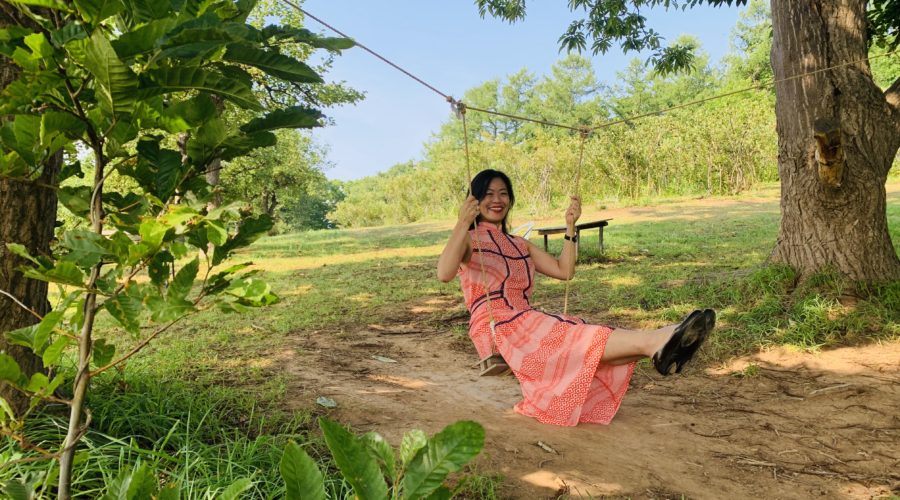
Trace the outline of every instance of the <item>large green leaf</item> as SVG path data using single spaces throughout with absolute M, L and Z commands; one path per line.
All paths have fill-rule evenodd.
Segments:
M 92 24 L 96 24 L 121 12 L 125 7 L 121 0 L 73 0 L 77 10 L 84 20 Z
M 117 54 L 122 58 L 126 60 L 136 55 L 149 52 L 158 47 L 160 40 L 177 25 L 177 21 L 173 18 L 163 18 L 154 20 L 139 28 L 125 33 L 120 37 L 112 42 L 112 44 Z M 159 3 L 169 3 L 167 2 L 139 2 L 148 4 Z
M 237 480 L 227 487 L 217 498 L 217 500 L 236 500 L 240 498 L 242 493 L 243 493 L 253 487 L 253 482 L 248 478 L 242 478 Z
M 222 148 L 218 155 L 220 159 L 227 161 L 243 155 L 254 149 L 273 146 L 278 142 L 276 137 L 272 132 L 264 131 L 248 134 L 242 134 L 229 136 L 221 143 Z
M 134 106 L 138 84 L 137 76 L 121 61 L 109 41 L 98 29 L 91 37 L 90 42 L 85 49 L 85 67 L 94 75 L 101 101 L 108 111 L 130 113 Z
M 167 292 L 167 296 L 169 300 L 176 299 L 184 299 L 190 292 L 199 270 L 199 259 L 195 257 L 193 260 L 186 264 L 177 272 L 175 277 L 169 285 Z
M 111 362 L 115 355 L 116 349 L 115 344 L 107 343 L 105 339 L 96 339 L 92 346 L 92 361 L 97 368 L 105 366 Z
M 147 77 L 142 83 L 140 92 L 143 97 L 193 91 L 207 92 L 218 95 L 244 108 L 254 110 L 262 110 L 261 106 L 250 88 L 239 81 L 225 77 L 217 73 L 196 67 L 185 67 L 167 68 L 148 71 L 144 73 Z
M 392 447 L 381 435 L 375 432 L 368 432 L 362 436 L 362 440 L 366 445 L 370 455 L 378 461 L 382 470 L 392 483 L 396 482 L 397 477 L 396 462 L 396 458 Z
M 25 115 L 16 115 L 13 120 L 5 123 L 0 128 L 0 143 L 8 149 L 14 151 L 26 162 L 32 165 L 39 163 L 40 159 L 38 155 L 40 140 L 41 119 L 39 116 Z
M 50 111 L 41 115 L 40 138 L 40 143 L 46 147 L 50 147 L 55 136 L 63 133 L 67 138 L 74 139 L 79 138 L 85 130 L 85 123 L 69 113 L 57 112 Z M 50 148 L 50 154 L 54 153 L 57 148 Z
M 265 214 L 262 214 L 255 217 L 250 217 L 241 221 L 238 232 L 222 246 L 216 248 L 213 261 L 214 265 L 221 263 L 228 255 L 232 250 L 249 245 L 272 228 L 273 224 L 272 218 Z
M 355 44 L 353 40 L 346 38 L 340 38 L 322 37 L 306 29 L 283 26 L 269 25 L 262 30 L 262 39 L 265 40 L 272 38 L 276 41 L 285 40 L 289 40 L 310 45 L 314 47 L 337 51 L 352 48 Z
M 17 362 L 9 355 L 4 353 L 0 353 L 0 381 L 5 380 L 18 385 L 22 380 L 22 372 Z
M 70 6 L 66 4 L 66 2 L 62 0 L 11 0 L 11 3 L 40 7 L 58 10 L 71 11 Z
M 288 108 L 274 111 L 262 117 L 254 119 L 247 123 L 241 126 L 241 130 L 246 133 L 252 133 L 262 131 L 268 131 L 285 128 L 308 128 L 317 127 L 322 125 L 320 121 L 323 115 L 320 111 L 302 106 L 295 106 Z
M 456 471 L 478 455 L 483 447 L 485 434 L 482 426 L 476 422 L 468 421 L 461 421 L 450 425 L 430 439 L 426 447 L 420 450 L 410 464 L 402 481 L 404 494 L 409 498 L 422 498 L 430 495 L 440 488 L 448 474 Z
M 284 80 L 293 82 L 316 83 L 323 82 L 322 78 L 309 66 L 298 60 L 275 52 L 262 50 L 248 45 L 236 44 L 230 44 L 227 49 L 223 59 L 259 68 L 269 74 Z
M 34 327 L 34 335 L 32 347 L 35 352 L 42 353 L 49 339 L 51 334 L 58 323 L 63 319 L 64 311 L 56 310 L 46 314 L 38 324 Z
M 139 331 L 140 317 L 143 305 L 141 298 L 130 293 L 130 287 L 123 292 L 103 302 L 103 306 L 119 323 L 127 331 L 136 335 Z
M 144 0 L 124 0 L 126 7 L 126 14 L 130 16 L 136 23 L 141 23 L 164 18 L 171 12 L 173 7 L 171 2 L 167 0 L 150 1 Z
M 109 251 L 106 247 L 106 239 L 102 236 L 93 232 L 82 230 L 69 230 L 64 233 L 61 245 L 70 251 L 64 256 L 64 260 L 73 262 L 83 268 L 89 268 L 94 266 L 106 257 L 111 255 Z
M 88 186 L 64 186 L 57 191 L 59 202 L 73 214 L 80 217 L 87 218 L 90 211 L 90 200 L 92 193 L 92 189 Z
M 84 274 L 80 268 L 74 263 L 69 261 L 58 261 L 53 268 L 27 269 L 22 270 L 24 276 L 29 278 L 66 285 L 71 285 L 80 287 L 84 287 Z
M 158 296 L 150 296 L 146 303 L 151 313 L 151 318 L 154 322 L 161 323 L 172 321 L 192 312 L 196 310 L 192 303 L 184 300 L 177 299 L 167 300 Z
M 427 444 L 427 437 L 423 431 L 415 429 L 405 433 L 401 441 L 400 452 L 401 463 L 402 463 L 404 467 L 408 466 L 420 449 L 424 448 Z
M 141 499 L 152 498 L 158 490 L 159 485 L 155 475 L 151 469 L 145 464 L 139 464 L 135 469 L 128 469 L 120 473 L 116 479 L 110 482 L 106 493 L 100 500 L 137 500 Z
M 323 476 L 315 462 L 303 449 L 291 440 L 285 448 L 280 464 L 280 471 L 286 486 L 286 500 L 324 500 L 326 496 Z
M 363 442 L 339 423 L 320 417 L 319 422 L 326 442 L 339 469 L 346 480 L 353 488 L 354 492 L 360 500 L 385 500 L 388 496 L 387 485 L 375 460 L 369 455 Z
M 74 342 L 67 337 L 61 335 L 43 351 L 42 358 L 43 364 L 45 368 L 57 365 L 61 357 L 64 350 Z

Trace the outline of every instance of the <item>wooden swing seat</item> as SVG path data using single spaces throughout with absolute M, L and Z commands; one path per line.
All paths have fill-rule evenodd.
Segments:
M 500 354 L 495 354 L 480 360 L 475 366 L 479 368 L 479 376 L 500 376 L 510 374 L 512 371 L 506 362 Z

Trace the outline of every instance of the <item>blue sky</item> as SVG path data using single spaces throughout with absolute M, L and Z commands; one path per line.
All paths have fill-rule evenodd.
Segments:
M 305 9 L 416 75 L 443 92 L 458 97 L 468 89 L 490 79 L 504 77 L 524 68 L 537 75 L 546 74 L 554 62 L 563 56 L 558 51 L 558 37 L 576 16 L 568 10 L 566 0 L 531 0 L 526 20 L 512 25 L 488 17 L 481 19 L 472 0 L 392 0 L 388 1 L 354 0 L 305 0 Z M 351 180 L 386 170 L 395 164 L 422 157 L 423 145 L 449 116 L 449 107 L 441 97 L 360 49 L 354 48 L 339 56 L 326 80 L 343 81 L 367 94 L 360 104 L 326 110 L 326 114 L 335 120 L 335 125 L 314 132 L 315 141 L 328 147 L 328 159 L 334 165 L 325 172 L 330 179 Z M 714 62 L 729 51 L 729 33 L 737 21 L 740 9 L 700 7 L 692 10 L 672 12 L 656 9 L 647 12 L 648 24 L 670 41 L 687 33 L 698 37 Z M 636 54 L 623 55 L 615 46 L 608 54 L 591 57 L 599 80 L 610 83 Z M 332 34 L 309 18 L 306 27 L 317 32 Z

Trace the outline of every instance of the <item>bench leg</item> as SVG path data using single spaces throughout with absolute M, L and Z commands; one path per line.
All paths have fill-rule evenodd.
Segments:
M 548 248 L 548 235 L 546 234 L 544 234 L 544 243 L 545 251 L 549 251 Z
M 599 242 L 601 253 L 601 254 L 605 254 L 604 241 L 603 234 L 605 229 L 601 226 L 599 229 Z
M 580 241 L 580 230 L 576 228 L 576 238 L 575 251 L 575 255 L 576 263 L 577 263 L 581 239 Z

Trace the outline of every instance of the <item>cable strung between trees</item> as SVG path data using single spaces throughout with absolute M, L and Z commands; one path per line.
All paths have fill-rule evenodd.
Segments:
M 720 99 L 753 90 L 760 90 L 780 83 L 845 67 L 900 53 L 900 49 L 854 61 L 847 62 L 808 72 L 750 86 L 733 91 L 696 100 L 655 111 L 609 121 L 595 126 L 587 126 L 589 130 L 593 131 L 619 124 L 639 120 L 644 118 L 663 114 L 667 112 Z M 364 50 L 442 97 L 451 103 L 456 102 L 450 95 L 441 91 L 405 69 L 322 20 L 308 12 L 290 0 L 281 0 L 286 4 L 295 9 L 339 35 L 353 40 L 355 44 Z M 562 124 L 536 118 L 500 112 L 467 105 L 467 109 L 483 113 L 565 129 L 576 132 L 580 132 L 586 127 Z

